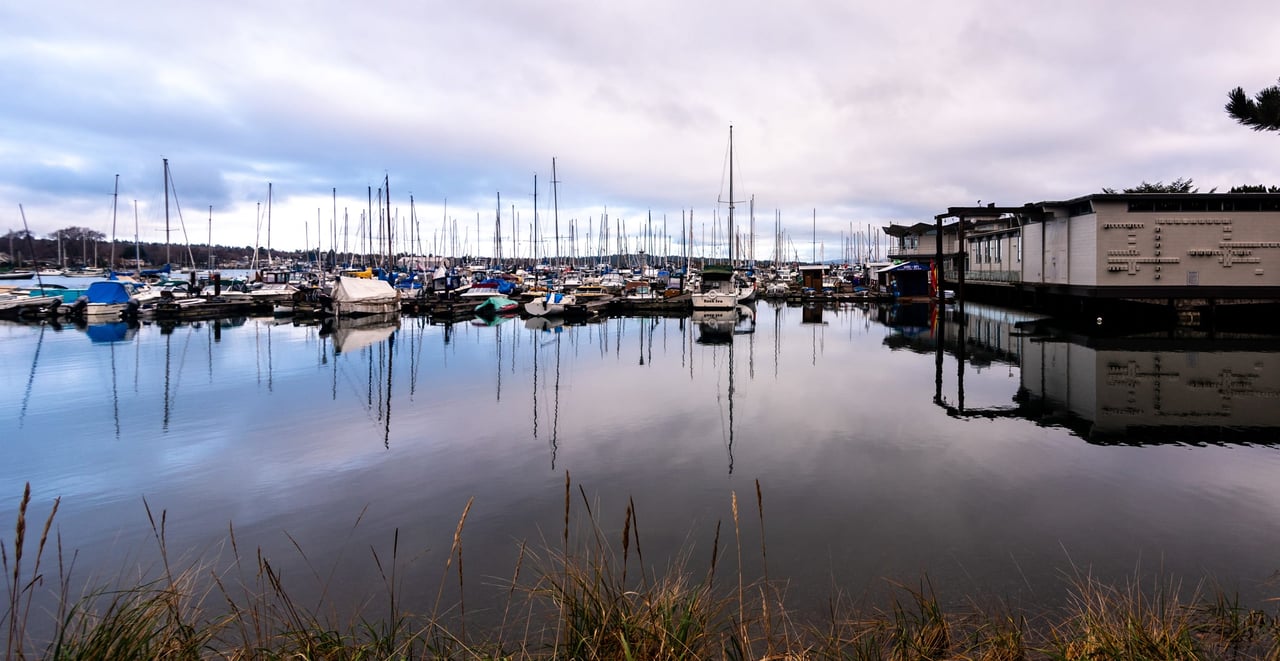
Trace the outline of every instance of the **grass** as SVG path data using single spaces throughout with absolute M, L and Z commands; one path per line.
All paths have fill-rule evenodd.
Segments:
M 1199 586 L 1189 591 L 1173 579 L 1108 585 L 1079 570 L 1069 577 L 1070 597 L 1064 608 L 1031 614 L 1000 606 L 944 608 L 927 576 L 914 585 L 894 584 L 884 604 L 867 607 L 836 591 L 820 617 L 801 621 L 788 606 L 785 585 L 768 577 L 763 490 L 755 484 L 761 577 L 745 576 L 742 520 L 737 493 L 730 493 L 733 554 L 722 546 L 722 525 L 714 527 L 708 572 L 691 571 L 693 548 L 661 567 L 645 560 L 636 504 L 627 501 L 620 533 L 609 531 L 580 484 L 576 489 L 566 473 L 564 492 L 564 528 L 558 541 L 533 547 L 521 542 L 513 573 L 485 601 L 499 604 L 500 621 L 481 627 L 469 622 L 463 540 L 472 501 L 461 512 L 429 612 L 408 612 L 398 530 L 387 548 L 371 550 L 382 597 L 339 617 L 333 603 L 305 606 L 292 597 L 283 577 L 261 550 L 242 552 L 230 527 L 231 565 L 219 567 L 197 561 L 172 568 L 166 541 L 166 515 L 146 510 L 162 561 L 151 577 L 74 592 L 71 583 L 76 554 L 66 555 L 54 526 L 58 500 L 39 524 L 32 523 L 30 486 L 23 491 L 11 547 L 0 541 L 0 562 L 6 589 L 2 626 L 7 659 L 473 659 L 477 660 L 538 659 L 663 660 L 687 659 L 1018 660 L 1258 659 L 1280 661 L 1280 621 L 1274 613 L 1245 607 L 1223 591 Z M 44 597 L 52 597 L 53 609 L 36 607 Z

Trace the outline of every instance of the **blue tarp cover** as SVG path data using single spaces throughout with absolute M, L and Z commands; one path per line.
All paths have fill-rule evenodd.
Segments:
M 102 281 L 91 283 L 85 293 L 90 303 L 114 304 L 127 303 L 130 299 L 130 292 L 124 284 L 118 281 Z
M 496 283 L 499 294 L 510 294 L 515 288 L 514 284 L 506 280 L 497 278 L 488 278 L 481 280 L 479 284 L 489 285 Z

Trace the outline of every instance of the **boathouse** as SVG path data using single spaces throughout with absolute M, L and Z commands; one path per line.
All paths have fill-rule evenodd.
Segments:
M 891 226 L 884 231 L 899 240 L 889 257 L 942 263 L 942 289 L 954 288 L 959 296 L 1001 303 L 1024 304 L 1050 311 L 1089 315 L 1149 313 L 1157 306 L 1161 314 L 1205 315 L 1274 313 L 1280 305 L 1280 194 L 1252 193 L 1100 193 L 1062 201 L 1039 202 L 1016 207 L 953 207 L 935 217 L 935 225 Z

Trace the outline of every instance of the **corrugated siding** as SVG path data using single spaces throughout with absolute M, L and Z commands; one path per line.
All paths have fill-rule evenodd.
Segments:
M 1070 248 L 1071 252 L 1070 269 L 1070 283 L 1074 285 L 1095 286 L 1098 282 L 1097 272 L 1100 267 L 1098 253 L 1097 234 L 1097 214 L 1090 214 L 1070 218 Z
M 1053 220 L 1042 223 L 1045 232 L 1044 253 L 1045 282 L 1055 284 L 1067 284 L 1067 277 L 1068 251 L 1067 224 L 1065 220 Z
M 1040 281 L 1043 273 L 1043 262 L 1040 251 L 1043 228 L 1042 223 L 1033 223 L 1025 226 L 1023 230 L 1023 276 L 1025 281 L 1034 283 Z

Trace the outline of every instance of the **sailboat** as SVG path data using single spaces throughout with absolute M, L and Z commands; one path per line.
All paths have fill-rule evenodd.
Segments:
M 536 317 L 557 316 L 565 314 L 568 309 L 577 304 L 575 294 L 562 291 L 549 290 L 526 303 L 524 307 L 527 314 Z M 555 160 L 553 157 L 552 170 L 553 202 L 553 213 L 558 217 L 558 196 L 556 192 Z M 558 248 L 556 258 L 559 258 Z
M 721 265 L 717 264 L 705 266 L 702 271 L 699 290 L 690 296 L 693 310 L 733 310 L 739 303 L 752 300 L 755 296 L 755 286 L 741 278 L 734 270 L 734 211 L 735 207 L 733 169 L 733 128 L 731 124 L 729 131 L 729 150 L 728 249 L 729 257 L 728 264 Z

